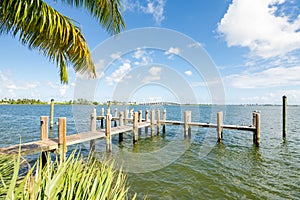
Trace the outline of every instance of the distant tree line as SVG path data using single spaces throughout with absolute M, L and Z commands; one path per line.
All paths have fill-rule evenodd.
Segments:
M 5 99 L 1 99 L 0 102 L 2 104 L 47 104 L 47 102 L 44 102 L 38 99 L 26 99 L 28 98 L 19 99 L 3 98 Z

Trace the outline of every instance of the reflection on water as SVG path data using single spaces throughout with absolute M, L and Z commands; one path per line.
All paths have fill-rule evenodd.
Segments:
M 224 124 L 230 124 L 247 125 L 251 124 L 251 112 L 255 110 L 261 111 L 261 148 L 256 148 L 252 143 L 252 133 L 248 132 L 224 130 L 223 144 L 216 144 L 216 131 L 211 129 L 192 128 L 192 139 L 184 141 L 182 127 L 168 125 L 166 134 L 151 138 L 150 130 L 146 136 L 144 130 L 140 136 L 138 145 L 133 146 L 131 133 L 125 134 L 123 144 L 118 144 L 118 136 L 113 136 L 113 149 L 114 153 L 130 152 L 137 155 L 147 153 L 153 154 L 175 141 L 180 140 L 186 143 L 187 149 L 180 157 L 172 162 L 166 167 L 143 173 L 128 173 L 128 179 L 132 192 L 137 192 L 141 198 L 145 195 L 150 199 L 274 199 L 300 199 L 300 122 L 300 107 L 288 106 L 287 133 L 287 138 L 284 142 L 281 137 L 281 106 L 240 106 L 214 107 L 208 106 L 190 107 L 166 106 L 168 119 L 183 120 L 182 114 L 185 109 L 192 110 L 193 121 L 208 122 L 216 122 L 216 111 L 224 111 Z M 23 143 L 39 139 L 39 117 L 43 115 L 49 115 L 50 106 L 8 106 L 0 105 L 0 121 L 1 147 L 13 144 L 18 144 L 20 135 Z M 91 112 L 92 106 L 78 106 L 72 110 L 72 106 L 55 106 L 55 121 L 60 117 L 67 117 L 68 134 L 72 134 L 78 131 L 85 131 L 89 129 L 89 116 Z M 105 141 L 97 141 L 96 149 L 101 156 L 105 150 Z M 166 152 L 163 157 L 154 159 L 160 162 L 173 152 Z M 55 127 L 50 137 L 57 137 L 57 127 Z M 147 107 L 137 107 L 131 107 L 138 111 Z M 203 156 L 206 149 L 208 154 Z M 118 109 L 123 110 L 123 106 Z

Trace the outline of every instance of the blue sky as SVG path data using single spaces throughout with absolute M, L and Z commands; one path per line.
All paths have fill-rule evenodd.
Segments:
M 300 104 L 300 10 L 300 2 L 295 0 L 215 0 L 207 1 L 191 0 L 187 3 L 183 1 L 171 0 L 147 0 L 143 1 L 129 0 L 124 0 L 124 18 L 127 26 L 126 32 L 137 28 L 154 27 L 170 29 L 183 34 L 199 43 L 213 61 L 223 83 L 225 95 L 225 103 L 229 104 L 262 103 L 273 103 L 280 104 L 282 95 L 287 95 L 290 104 Z M 144 66 L 148 74 L 142 74 L 144 81 L 148 83 L 133 91 L 128 100 L 139 101 L 179 101 L 180 95 L 166 87 L 154 82 L 168 75 L 163 73 L 165 69 L 176 72 L 191 88 L 198 103 L 213 103 L 211 92 L 204 83 L 206 79 L 196 72 L 194 68 L 181 57 L 182 49 L 171 45 L 167 50 L 158 50 L 138 48 L 134 51 L 125 54 L 117 51 L 113 52 L 110 56 L 114 60 L 99 77 L 93 100 L 104 102 L 113 98 L 113 93 L 119 85 L 128 79 L 135 79 L 132 75 L 137 66 Z M 69 71 L 69 85 L 60 84 L 58 69 L 37 51 L 31 51 L 9 35 L 0 35 L 0 98 L 37 98 L 47 101 L 53 98 L 59 101 L 74 99 L 74 89 L 78 83 L 76 75 L 70 65 Z M 91 50 L 95 50 L 97 46 L 110 37 L 86 11 L 73 8 L 51 0 L 46 1 L 65 15 L 77 21 L 85 36 Z M 97 66 L 101 60 L 95 60 Z M 182 101 L 189 102 L 189 98 Z M 178 81 L 171 78 L 169 81 Z

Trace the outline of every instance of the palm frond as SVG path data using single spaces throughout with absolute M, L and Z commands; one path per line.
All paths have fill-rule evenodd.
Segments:
M 7 34 L 11 33 L 14 37 L 18 37 L 20 41 L 31 49 L 36 49 L 57 65 L 60 69 L 60 79 L 62 83 L 68 83 L 67 65 L 71 64 L 76 72 L 82 73 L 86 73 L 92 78 L 96 77 L 95 69 L 87 43 L 79 27 L 75 26 L 72 20 L 56 11 L 56 10 L 41 0 L 22 0 L 18 1 L 12 0 L 0 0 L 0 34 Z M 82 6 L 90 11 L 93 16 L 99 19 L 100 23 L 105 27 L 107 31 L 114 34 L 120 32 L 125 26 L 123 19 L 119 11 L 120 4 L 119 0 L 103 0 L 91 1 L 68 1 L 68 3 L 77 6 Z

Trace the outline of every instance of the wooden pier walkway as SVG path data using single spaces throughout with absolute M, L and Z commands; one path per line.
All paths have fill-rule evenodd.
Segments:
M 101 115 L 97 116 L 95 108 L 90 117 L 90 131 L 76 134 L 68 135 L 66 133 L 66 118 L 64 117 L 58 119 L 58 138 L 48 138 L 48 116 L 41 116 L 40 119 L 41 124 L 40 127 L 40 140 L 23 144 L 0 148 L 0 152 L 10 154 L 17 154 L 21 148 L 21 155 L 28 155 L 43 152 L 54 151 L 58 152 L 63 159 L 67 150 L 67 146 L 90 141 L 90 149 L 95 150 L 95 140 L 100 139 L 106 139 L 106 149 L 108 152 L 112 151 L 112 143 L 111 139 L 113 135 L 119 135 L 119 142 L 123 142 L 123 133 L 128 132 L 132 132 L 134 144 L 138 142 L 138 133 L 142 128 L 146 128 L 145 133 L 150 128 L 152 137 L 160 133 L 162 126 L 162 132 L 166 133 L 166 125 L 178 125 L 184 127 L 184 137 L 190 137 L 191 131 L 191 127 L 194 126 L 208 128 L 216 128 L 217 132 L 217 141 L 222 143 L 223 135 L 223 129 L 240 130 L 253 132 L 253 141 L 258 147 L 260 143 L 260 114 L 255 112 L 253 114 L 253 119 L 251 125 L 247 126 L 231 125 L 223 125 L 223 115 L 221 111 L 217 113 L 217 124 L 207 123 L 191 122 L 191 111 L 184 111 L 184 121 L 176 121 L 166 120 L 166 111 L 164 108 L 162 115 L 162 120 L 160 116 L 160 110 L 145 111 L 144 119 L 142 116 L 142 110 L 132 113 L 132 117 L 128 117 L 128 110 L 118 113 L 116 109 L 113 117 L 110 113 L 110 109 L 106 112 L 109 114 L 104 115 L 104 109 L 101 110 Z M 100 128 L 97 129 L 97 120 L 101 121 Z M 115 124 L 112 126 L 112 121 Z

